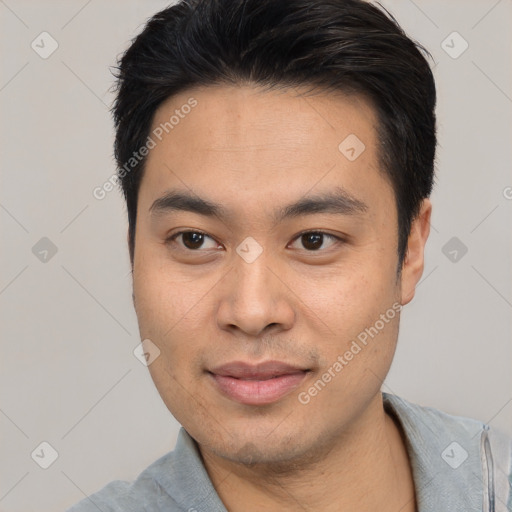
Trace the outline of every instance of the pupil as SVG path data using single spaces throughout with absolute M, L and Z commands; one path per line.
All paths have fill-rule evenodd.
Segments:
M 316 249 L 322 246 L 322 239 L 323 235 L 321 234 L 309 233 L 304 235 L 303 236 L 303 243 L 304 247 L 309 248 Z M 313 242 L 310 245 L 307 241 L 308 240 Z M 310 247 L 307 246 L 309 245 Z
M 200 233 L 194 232 L 183 233 L 183 242 L 186 247 L 190 249 L 195 249 L 199 248 L 202 244 L 204 235 Z

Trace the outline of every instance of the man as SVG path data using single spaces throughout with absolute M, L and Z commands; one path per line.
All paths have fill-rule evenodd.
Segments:
M 155 15 L 120 60 L 115 108 L 116 155 L 129 218 L 128 241 L 133 272 L 133 297 L 150 373 L 165 404 L 182 426 L 176 448 L 145 470 L 133 484 L 115 481 L 69 510 L 73 511 L 345 511 L 416 512 L 512 510 L 509 482 L 512 442 L 480 422 L 417 406 L 380 390 L 396 349 L 401 308 L 412 300 L 423 270 L 425 244 L 428 239 L 435 152 L 435 84 L 421 47 L 410 40 L 390 15 L 363 0 L 186 0 Z

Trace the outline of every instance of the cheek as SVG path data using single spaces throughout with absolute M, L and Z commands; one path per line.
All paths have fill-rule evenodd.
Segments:
M 204 328 L 204 324 L 199 317 L 200 306 L 204 307 L 204 300 L 194 294 L 188 294 L 181 288 L 177 288 L 174 283 L 160 279 L 156 282 L 146 279 L 142 285 L 138 286 L 135 297 L 137 304 L 136 311 L 141 337 L 144 339 L 148 338 L 157 345 L 169 369 L 177 366 L 177 361 L 181 361 L 181 365 L 185 366 L 191 355 L 199 349 L 198 342 L 205 336 L 200 334 Z M 176 293 L 176 289 L 181 290 Z
M 202 401 L 200 394 L 195 392 L 201 369 L 197 363 L 201 350 L 201 344 L 205 339 L 205 326 L 199 315 L 203 308 L 208 307 L 208 301 L 204 291 L 198 289 L 198 283 L 184 284 L 171 279 L 168 272 L 149 270 L 149 265 L 144 272 L 134 272 L 134 292 L 136 299 L 136 311 L 142 339 L 149 339 L 160 349 L 160 354 L 148 367 L 152 379 L 163 401 L 172 414 L 180 421 L 185 421 L 191 405 L 199 409 Z
M 213 288 L 218 277 L 212 276 L 201 276 L 181 275 L 176 269 L 155 260 L 152 265 L 147 258 L 144 265 L 134 269 L 134 279 L 133 284 L 135 299 L 135 306 L 141 338 L 151 340 L 160 349 L 160 357 L 149 367 L 157 387 L 165 386 L 170 373 L 184 384 L 183 380 L 190 380 L 197 377 L 197 360 L 208 337 L 214 312 L 213 294 L 208 292 Z
M 199 393 L 197 393 L 189 371 L 185 370 L 186 366 L 182 363 L 178 364 L 179 360 L 184 361 L 179 353 L 173 353 L 171 358 L 171 352 L 163 352 L 155 361 L 150 364 L 148 368 L 152 379 L 157 390 L 162 400 L 170 412 L 180 423 L 184 424 L 190 413 L 191 406 L 195 410 L 200 411 L 206 407 Z
M 152 336 L 158 339 L 167 338 L 178 325 L 196 313 L 197 305 L 204 294 L 202 285 L 203 281 L 189 276 L 183 277 L 157 254 L 153 255 L 148 251 L 136 261 L 133 276 L 133 287 L 136 312 L 141 330 L 141 335 L 151 338 Z
M 320 292 L 317 300 L 323 302 L 316 305 L 317 310 L 323 312 L 322 319 L 330 328 L 329 334 L 321 343 L 324 366 L 319 373 L 320 379 L 325 372 L 335 375 L 327 393 L 322 393 L 322 398 L 318 401 L 317 406 L 336 403 L 344 407 L 354 393 L 365 395 L 369 399 L 378 389 L 388 372 L 394 354 L 398 332 L 399 306 L 394 274 L 390 279 L 389 271 L 381 267 L 379 272 L 368 273 L 366 264 L 357 268 L 353 266 L 352 271 L 337 279 L 331 287 L 329 293 L 322 298 Z
M 388 265 L 384 265 L 382 259 L 378 263 L 363 255 L 350 263 L 314 282 L 304 278 L 295 281 L 296 292 L 301 296 L 308 309 L 316 314 L 320 324 L 325 325 L 325 333 L 340 339 L 346 340 L 356 335 L 379 319 L 379 315 L 391 307 L 399 295 L 392 262 Z

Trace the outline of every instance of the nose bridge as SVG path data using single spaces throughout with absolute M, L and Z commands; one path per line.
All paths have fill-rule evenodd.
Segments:
M 237 306 L 254 308 L 262 311 L 271 309 L 272 303 L 275 299 L 274 295 L 275 285 L 272 281 L 273 274 L 268 267 L 272 264 L 269 252 L 268 250 L 261 250 L 260 254 L 255 254 L 256 248 L 250 246 L 249 241 L 249 252 L 240 254 L 244 249 L 243 244 L 236 250 L 239 254 L 235 257 L 233 279 L 235 301 Z
M 259 288 L 265 284 L 268 285 L 270 271 L 267 267 L 271 265 L 273 260 L 270 247 L 266 240 L 259 236 L 257 240 L 251 236 L 247 236 L 236 248 L 236 254 L 233 255 L 234 274 L 236 279 L 243 288 L 249 288 L 243 292 L 252 290 L 256 293 L 259 293 Z

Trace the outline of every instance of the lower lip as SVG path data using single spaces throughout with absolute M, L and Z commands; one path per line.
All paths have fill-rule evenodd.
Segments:
M 307 372 L 301 371 L 296 373 L 284 375 L 265 380 L 244 380 L 226 376 L 211 374 L 221 392 L 233 400 L 248 405 L 263 405 L 272 403 L 277 401 L 294 389 L 298 387 L 305 377 Z

